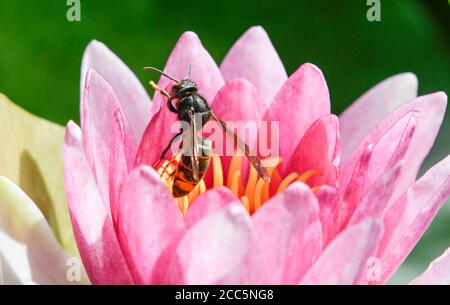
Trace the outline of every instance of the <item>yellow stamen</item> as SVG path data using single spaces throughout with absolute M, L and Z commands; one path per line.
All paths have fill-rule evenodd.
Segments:
M 242 157 L 236 156 L 234 156 L 231 161 L 230 163 L 228 177 L 227 181 L 227 185 L 230 189 L 232 184 L 235 172 L 240 171 L 241 171 L 242 163 Z
M 205 181 L 202 179 L 199 184 L 199 195 L 201 195 L 206 192 L 207 189 Z
M 261 178 L 259 178 L 255 188 L 255 193 L 253 207 L 253 211 L 256 211 L 261 205 L 262 194 L 262 190 L 264 185 L 264 180 Z
M 189 203 L 194 201 L 195 199 L 206 191 L 206 185 L 203 179 L 202 179 L 192 191 L 187 195 L 188 197 L 188 201 Z
M 222 165 L 220 157 L 216 154 L 215 153 L 212 157 L 213 165 L 213 184 L 214 188 L 223 186 L 223 174 Z
M 285 178 L 283 179 L 278 188 L 276 192 L 277 193 L 279 193 L 285 190 L 289 184 L 290 184 L 300 176 L 295 172 L 290 174 Z
M 245 191 L 245 195 L 249 201 L 249 202 L 253 202 L 254 195 L 254 191 L 258 178 L 258 174 L 256 170 L 255 170 L 253 166 L 251 166 L 249 175 Z
M 186 216 L 188 207 L 189 207 L 189 201 L 188 196 L 184 196 L 180 198 L 177 198 L 178 207 L 179 207 L 184 216 Z
M 309 170 L 300 175 L 300 176 L 297 180 L 301 182 L 305 183 L 313 176 L 318 175 L 322 175 L 321 171 L 320 170 L 312 169 L 313 170 Z
M 242 195 L 241 200 L 244 206 L 248 213 L 249 212 L 250 214 L 250 209 L 248 197 L 244 196 L 243 197 Z
M 233 173 L 233 176 L 230 182 L 230 183 L 229 187 L 232 192 L 237 196 L 239 196 L 239 183 L 241 176 L 241 172 L 239 171 L 237 171 Z
M 262 193 L 261 199 L 262 199 L 261 203 L 262 203 L 266 202 L 269 198 L 270 196 L 269 191 L 270 193 L 270 183 L 264 183 Z M 275 164 L 271 167 L 268 167 L 267 170 L 270 178 L 273 174 L 279 164 L 281 163 L 282 159 L 280 158 L 273 158 L 270 163 L 271 164 Z
M 188 196 L 188 200 L 189 202 L 193 202 L 199 195 L 199 185 L 198 185 L 186 196 Z
M 281 183 L 283 179 L 282 178 L 278 171 L 278 169 L 275 169 L 272 175 L 270 183 L 270 189 L 271 195 L 273 195 L 277 193 L 276 191 L 279 186 Z
M 281 162 L 281 158 L 271 159 L 272 166 L 266 168 L 268 173 L 271 178 L 270 183 L 265 183 L 263 179 L 259 177 L 256 170 L 250 165 L 247 181 L 242 182 L 242 165 L 243 161 L 242 156 L 235 156 L 231 159 L 227 178 L 226 185 L 241 201 L 245 208 L 249 213 L 253 213 L 274 195 L 283 191 L 292 183 L 296 181 L 300 181 L 304 183 L 308 183 L 309 179 L 317 175 L 322 175 L 321 171 L 314 169 L 309 170 L 301 174 L 294 172 L 290 173 L 283 179 L 278 172 L 277 168 Z M 170 161 L 158 162 L 162 165 L 156 170 L 171 192 L 173 183 L 173 175 L 175 172 L 181 156 L 177 154 Z M 186 196 L 175 199 L 183 215 L 186 215 L 189 205 L 209 189 L 208 188 L 203 178 L 192 191 Z M 221 160 L 218 155 L 213 155 L 212 158 L 213 177 L 212 188 L 220 187 L 224 185 L 224 174 Z M 310 187 L 314 193 L 319 189 L 320 185 Z

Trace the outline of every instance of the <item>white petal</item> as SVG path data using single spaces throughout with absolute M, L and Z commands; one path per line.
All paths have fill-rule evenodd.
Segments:
M 2 281 L 6 284 L 28 284 L 32 283 L 45 284 L 79 284 L 87 281 L 82 264 L 79 264 L 80 268 L 80 275 L 81 282 L 71 282 L 67 280 L 66 275 L 68 268 L 67 264 L 70 257 L 66 255 L 57 241 L 41 212 L 34 203 L 22 190 L 6 177 L 0 177 L 0 254 L 2 269 Z

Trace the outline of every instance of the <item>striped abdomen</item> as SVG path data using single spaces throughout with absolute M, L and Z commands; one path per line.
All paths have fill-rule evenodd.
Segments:
M 174 197 L 180 197 L 184 196 L 188 194 L 193 190 L 203 177 L 210 163 L 210 156 L 198 156 L 199 171 L 198 176 L 198 180 L 194 179 L 191 157 L 183 155 L 177 167 L 172 188 L 172 192 Z
M 186 195 L 190 193 L 202 179 L 210 163 L 210 158 L 212 150 L 212 144 L 210 140 L 205 138 L 198 138 L 198 147 L 197 151 L 199 155 L 197 156 L 198 162 L 198 179 L 194 179 L 192 160 L 191 156 L 183 154 L 178 165 L 175 173 L 174 180 L 172 188 L 172 192 L 174 197 L 181 197 Z

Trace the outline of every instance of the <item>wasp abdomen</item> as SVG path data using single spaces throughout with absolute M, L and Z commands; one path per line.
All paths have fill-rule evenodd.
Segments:
M 197 185 L 200 182 L 209 166 L 210 162 L 211 146 L 211 141 L 208 139 L 200 138 L 199 149 L 200 153 L 197 158 L 198 160 L 198 174 L 197 179 L 194 179 L 194 176 L 191 156 L 183 154 L 177 167 L 172 188 L 172 192 L 174 197 L 181 197 L 186 195 L 190 193 Z
M 210 163 L 210 157 L 203 156 L 199 156 L 198 159 L 199 170 L 198 175 L 198 180 L 194 180 L 193 170 L 191 162 L 191 158 L 187 156 L 183 156 L 180 161 L 176 170 L 172 191 L 174 197 L 181 197 L 186 195 L 190 193 L 196 186 L 203 177 Z

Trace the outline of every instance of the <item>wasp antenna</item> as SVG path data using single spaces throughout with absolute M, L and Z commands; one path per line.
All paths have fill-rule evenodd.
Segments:
M 147 70 L 159 73 L 164 76 L 175 82 L 180 82 L 179 80 L 165 73 L 161 70 L 154 67 L 145 67 L 142 69 Z
M 171 97 L 169 93 L 163 89 L 161 88 L 156 84 L 152 81 L 149 82 L 149 83 L 152 88 L 156 91 L 165 96 L 168 98 L 170 98 Z

